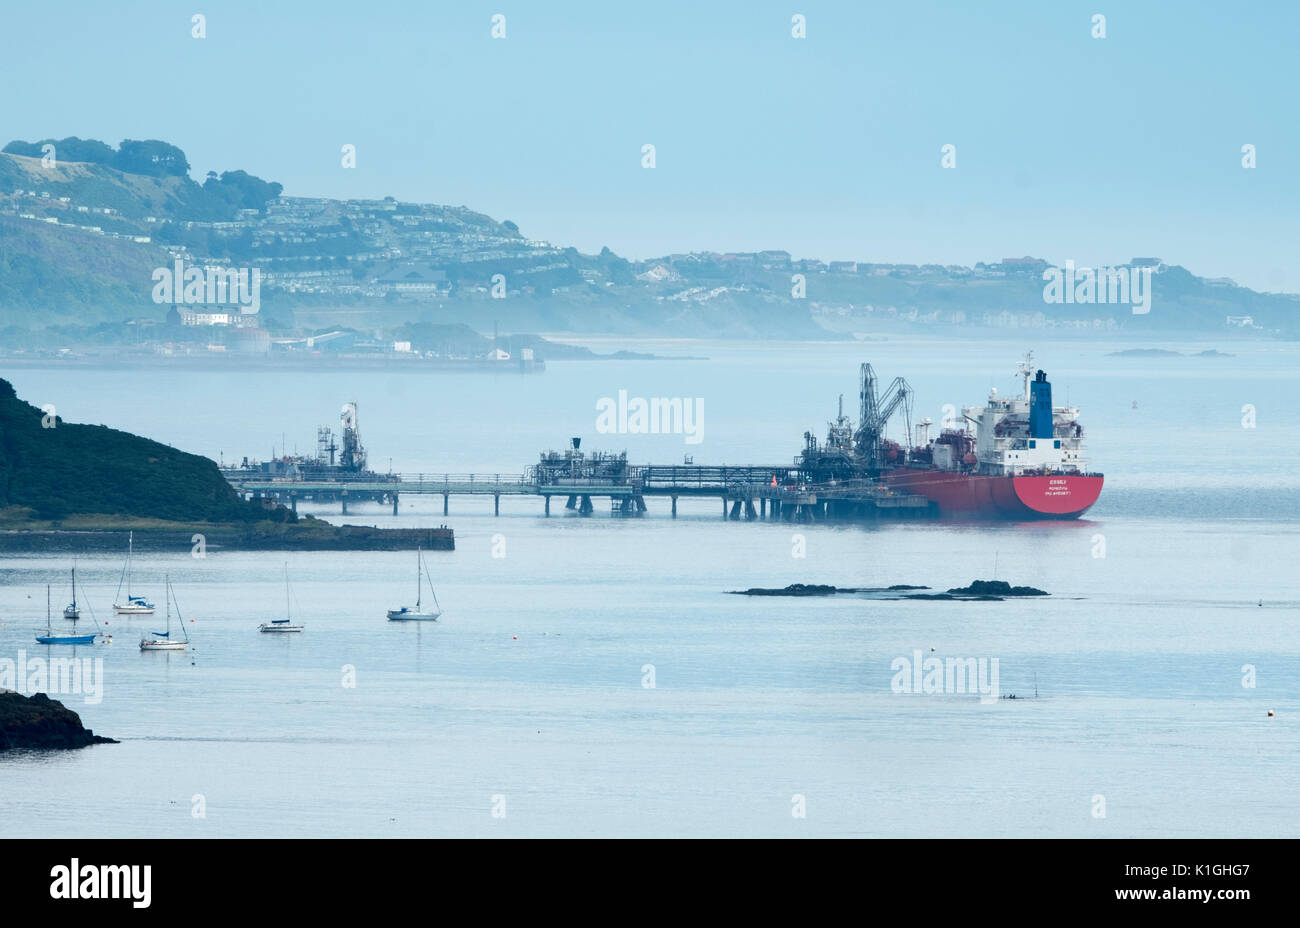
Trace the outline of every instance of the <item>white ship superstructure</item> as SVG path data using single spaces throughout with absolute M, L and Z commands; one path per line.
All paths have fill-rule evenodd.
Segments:
M 963 408 L 963 418 L 974 426 L 975 474 L 1015 476 L 1030 474 L 1080 474 L 1087 473 L 1082 425 L 1078 421 L 1080 410 L 1075 406 L 1052 406 L 1051 386 L 1042 370 L 1034 371 L 1031 354 L 1018 366 L 1025 383 L 1023 396 L 1002 397 L 994 387 L 985 406 Z M 935 465 L 942 468 L 957 466 L 952 459 L 957 445 L 937 445 Z M 941 457 L 946 452 L 947 464 Z

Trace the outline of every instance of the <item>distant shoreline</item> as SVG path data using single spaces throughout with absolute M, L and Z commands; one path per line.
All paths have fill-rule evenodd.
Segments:
M 454 533 L 450 528 L 378 528 L 354 525 L 332 525 L 324 522 L 301 529 L 293 525 L 256 523 L 252 526 L 210 525 L 201 523 L 137 527 L 125 524 L 112 528 L 81 527 L 21 528 L 0 528 L 0 552 L 77 553 L 87 551 L 121 551 L 126 543 L 128 530 L 133 532 L 135 550 L 199 551 L 219 551 L 404 551 L 422 547 L 426 550 L 455 550 Z
M 253 356 L 249 355 L 183 356 L 148 355 L 142 354 L 115 359 L 94 357 L 62 358 L 57 356 L 29 357 L 0 356 L 0 365 L 16 368 L 49 368 L 89 370 L 140 370 L 143 363 L 152 368 L 221 371 L 261 370 L 293 370 L 306 373 L 360 370 L 376 370 L 427 374 L 480 373 L 527 375 L 545 373 L 546 361 L 523 362 L 470 359 L 465 361 L 420 359 L 297 357 L 286 355 Z M 639 361 L 706 361 L 704 357 L 620 357 L 616 355 L 579 359 L 573 359 L 573 363 L 626 360 Z

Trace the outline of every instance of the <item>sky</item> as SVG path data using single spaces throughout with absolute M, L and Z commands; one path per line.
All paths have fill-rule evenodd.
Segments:
M 160 138 L 184 148 L 198 181 L 210 170 L 242 169 L 284 185 L 287 196 L 377 197 L 465 206 L 517 224 L 526 236 L 594 252 L 605 246 L 633 260 L 684 251 L 786 249 L 796 257 L 884 262 L 966 264 L 1024 255 L 1097 266 L 1148 255 L 1262 290 L 1300 292 L 1300 120 L 1296 120 L 1300 2 L 1093 1 L 890 2 L 491 2 L 122 0 L 72 3 L 2 3 L 0 9 L 0 140 Z M 342 167 L 342 146 L 355 145 L 356 167 Z M 192 36 L 195 13 L 205 16 L 206 38 Z M 792 37 L 794 15 L 805 17 L 806 38 Z M 505 38 L 491 36 L 495 14 L 505 16 Z M 1255 146 L 1256 168 L 1241 166 L 1246 144 Z M 655 168 L 642 167 L 645 144 L 655 145 Z M 944 145 L 955 147 L 955 168 L 941 166 Z M 1093 38 L 1097 13 L 1105 16 L 1105 38 Z

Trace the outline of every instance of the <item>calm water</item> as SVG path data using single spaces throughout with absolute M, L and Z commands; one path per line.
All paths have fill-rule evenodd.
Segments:
M 95 730 L 123 742 L 74 752 L 0 759 L 0 835 L 329 835 L 1295 835 L 1300 806 L 1296 719 L 1300 704 L 1300 484 L 1296 430 L 1286 428 L 1300 360 L 1296 346 L 1173 345 L 1236 351 L 1237 358 L 1136 360 L 1105 357 L 1122 344 L 1037 341 L 1038 358 L 1063 400 L 1082 406 L 1093 462 L 1108 486 L 1086 521 L 1065 524 L 818 526 L 723 522 L 718 501 L 681 502 L 677 521 L 654 499 L 646 518 L 542 516 L 540 500 L 504 499 L 497 519 L 489 500 L 455 500 L 445 521 L 439 500 L 404 499 L 397 519 L 380 505 L 357 507 L 349 522 L 452 525 L 458 550 L 428 555 L 446 621 L 429 627 L 385 623 L 383 609 L 412 600 L 415 558 L 407 554 L 152 552 L 137 559 L 137 587 L 161 603 L 163 574 L 170 575 L 196 649 L 191 655 L 140 654 L 135 642 L 163 619 L 111 619 L 122 559 L 88 554 L 78 567 L 99 620 L 113 620 L 114 643 L 75 651 L 104 660 L 103 702 L 65 698 Z M 653 343 L 647 351 L 710 356 L 710 362 L 552 363 L 544 376 L 339 374 L 313 375 L 4 371 L 23 397 L 73 421 L 102 422 L 226 460 L 290 445 L 304 451 L 345 400 L 356 399 L 372 465 L 399 470 L 515 472 L 572 434 L 640 461 L 784 462 L 797 452 L 805 428 L 822 433 L 840 392 L 855 414 L 858 362 L 870 359 L 885 380 L 902 373 L 917 390 L 916 419 L 982 400 L 990 385 L 1012 392 L 1019 343 L 896 338 L 872 345 Z M 1050 601 L 983 603 L 752 599 L 725 590 L 791 583 L 960 585 L 994 575 L 1053 591 Z M 56 610 L 66 595 L 66 558 L 0 557 L 0 657 L 43 655 L 31 634 L 44 624 L 44 584 L 55 584 Z M 625 388 L 631 395 L 703 398 L 704 443 L 687 447 L 680 436 L 595 436 L 595 401 Z M 894 694 L 891 661 L 920 649 L 926 656 L 999 659 L 1000 692 L 1034 697 L 983 704 L 973 695 Z M 257 623 L 285 613 L 284 561 L 305 633 L 280 639 L 256 633 Z M 1256 688 L 1242 687 L 1244 664 L 1255 665 Z M 1256 428 L 1242 427 L 1243 405 L 1255 407 Z M 795 533 L 805 536 L 806 558 L 792 557 Z M 806 801 L 807 818 L 791 816 L 794 795 Z M 206 803 L 205 819 L 190 814 L 196 794 Z

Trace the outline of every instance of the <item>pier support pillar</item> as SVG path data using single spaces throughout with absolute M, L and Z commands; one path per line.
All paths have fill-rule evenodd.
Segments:
M 643 513 L 647 511 L 647 507 L 642 496 L 636 496 L 634 499 L 635 506 L 638 513 Z
M 576 508 L 577 504 L 577 497 L 574 495 L 570 495 L 567 499 L 565 506 L 565 508 L 571 510 Z
M 399 499 L 399 494 L 395 492 L 392 495 L 392 513 L 395 517 L 398 515 Z
M 494 515 L 499 517 L 499 506 L 500 494 L 494 494 Z
M 757 513 L 752 499 L 745 500 L 744 515 L 746 521 L 754 521 L 757 517 Z
M 764 520 L 767 518 L 768 500 L 764 497 L 760 497 L 759 508 L 759 513 L 760 519 Z
M 726 519 L 728 514 L 728 504 L 725 496 L 720 499 L 722 499 L 722 514 L 724 519 Z
M 348 499 L 346 489 L 340 493 L 342 513 L 344 515 L 348 515 L 347 505 Z
M 296 515 L 297 511 L 297 494 L 290 494 L 290 505 L 292 510 Z
M 443 511 L 444 516 L 448 515 L 449 501 L 449 494 L 444 492 L 443 496 L 443 500 L 444 504 Z
M 740 518 L 741 506 L 742 504 L 740 500 L 735 500 L 731 508 L 729 518 L 732 520 L 737 520 Z
M 550 503 L 551 497 L 549 494 L 544 496 L 544 512 L 546 516 L 550 516 Z
M 590 515 L 594 510 L 594 508 L 589 495 L 583 495 L 582 497 L 579 511 L 581 515 Z
M 671 513 L 673 518 L 676 518 L 677 514 L 677 496 L 671 496 Z

